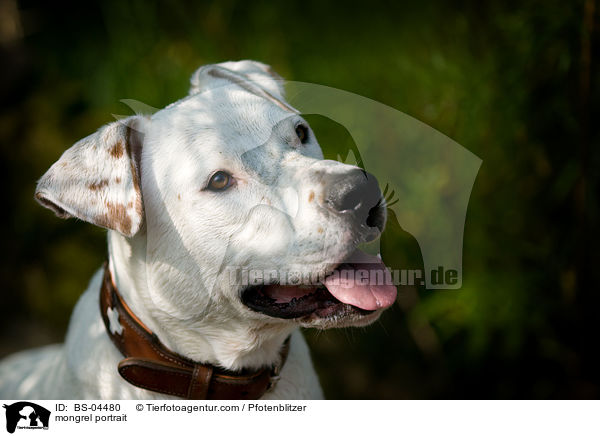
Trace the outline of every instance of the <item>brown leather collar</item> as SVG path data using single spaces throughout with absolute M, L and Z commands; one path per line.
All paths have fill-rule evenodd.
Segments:
M 128 307 L 117 290 L 106 262 L 104 266 L 104 275 L 100 293 L 100 309 L 107 332 L 114 344 L 125 357 L 118 365 L 118 371 L 124 379 L 135 386 L 153 391 L 189 399 L 240 399 L 251 400 L 258 399 L 276 383 L 281 368 L 285 362 L 289 349 L 289 336 L 280 351 L 280 363 L 276 366 L 255 371 L 234 372 L 221 369 L 211 365 L 199 363 L 186 358 L 170 350 L 162 344 L 156 335 L 144 325 Z

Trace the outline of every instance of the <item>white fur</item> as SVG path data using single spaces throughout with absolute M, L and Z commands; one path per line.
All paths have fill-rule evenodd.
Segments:
M 108 228 L 109 265 L 118 288 L 133 311 L 170 349 L 191 359 L 232 369 L 257 368 L 276 362 L 285 337 L 292 335 L 290 352 L 276 387 L 265 395 L 265 399 L 295 399 L 322 398 L 322 392 L 299 326 L 323 328 L 367 324 L 379 316 L 343 319 L 306 319 L 301 322 L 272 318 L 250 310 L 240 300 L 241 285 L 232 284 L 227 267 L 289 269 L 305 273 L 324 273 L 352 251 L 358 241 L 343 218 L 322 207 L 325 174 L 348 172 L 355 167 L 325 160 L 312 131 L 309 143 L 302 145 L 295 134 L 295 125 L 305 121 L 283 101 L 283 87 L 267 66 L 250 60 L 202 67 L 192 77 L 190 95 L 149 117 L 135 117 L 110 124 L 69 149 L 38 183 L 37 198 L 62 216 L 74 216 Z M 39 399 L 149 399 L 170 397 L 134 387 L 119 377 L 116 368 L 122 357 L 109 339 L 99 313 L 98 300 L 102 271 L 96 273 L 74 310 L 64 345 L 55 345 L 10 356 L 0 364 L 0 397 Z M 223 193 L 204 190 L 212 173 L 224 169 L 235 176 L 235 185 Z M 227 79 L 229 74 L 254 81 L 261 95 Z M 136 155 L 132 131 L 143 136 L 143 147 Z M 120 154 L 115 144 L 127 145 L 125 152 Z

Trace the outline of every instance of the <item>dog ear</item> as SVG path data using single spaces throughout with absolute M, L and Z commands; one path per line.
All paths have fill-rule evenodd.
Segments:
M 142 148 L 144 126 L 148 121 L 146 117 L 134 116 L 104 126 L 95 133 L 81 140 L 64 152 L 60 158 L 42 177 L 38 182 L 34 198 L 44 206 L 52 210 L 61 218 L 75 217 L 105 228 L 118 231 L 128 237 L 135 235 L 143 224 L 143 204 L 140 180 L 140 161 Z
M 245 60 L 236 62 L 227 62 L 202 66 L 192 75 L 190 81 L 191 85 L 189 93 L 191 95 L 209 89 L 214 86 L 215 80 L 214 76 L 208 73 L 216 67 L 229 70 L 243 76 L 247 80 L 255 83 L 269 93 L 282 101 L 285 97 L 283 82 L 283 78 L 273 70 L 270 66 L 256 61 Z

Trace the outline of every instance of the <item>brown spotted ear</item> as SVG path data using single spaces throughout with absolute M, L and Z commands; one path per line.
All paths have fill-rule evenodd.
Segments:
M 143 224 L 143 202 L 140 187 L 140 160 L 143 137 L 143 126 L 149 120 L 140 116 L 134 116 L 104 126 L 95 133 L 81 140 L 64 152 L 60 159 L 46 172 L 38 182 L 35 197 L 42 205 L 52 210 L 61 218 L 75 217 L 105 228 L 118 231 L 128 237 L 135 235 Z

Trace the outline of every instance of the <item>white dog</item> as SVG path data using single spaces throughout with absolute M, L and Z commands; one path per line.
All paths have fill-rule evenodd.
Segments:
M 385 226 L 385 206 L 375 178 L 356 167 L 323 159 L 321 148 L 305 120 L 285 102 L 280 78 L 266 65 L 248 60 L 201 67 L 192 77 L 190 95 L 150 116 L 134 116 L 108 125 L 69 148 L 39 181 L 35 198 L 61 217 L 76 217 L 108 229 L 108 268 L 97 272 L 75 308 L 64 345 L 54 345 L 8 357 L 0 366 L 0 398 L 55 399 L 259 398 L 268 399 L 319 399 L 323 395 L 299 327 L 331 328 L 370 324 L 396 300 L 395 286 L 358 280 L 356 271 L 388 273 L 380 259 L 357 250 L 357 244 L 375 239 Z M 247 390 L 232 387 L 242 375 L 260 374 L 261 382 L 249 381 Z M 99 305 L 101 287 L 106 294 L 106 305 Z M 182 379 L 182 386 L 169 387 Z M 122 298 L 123 308 L 115 302 Z

